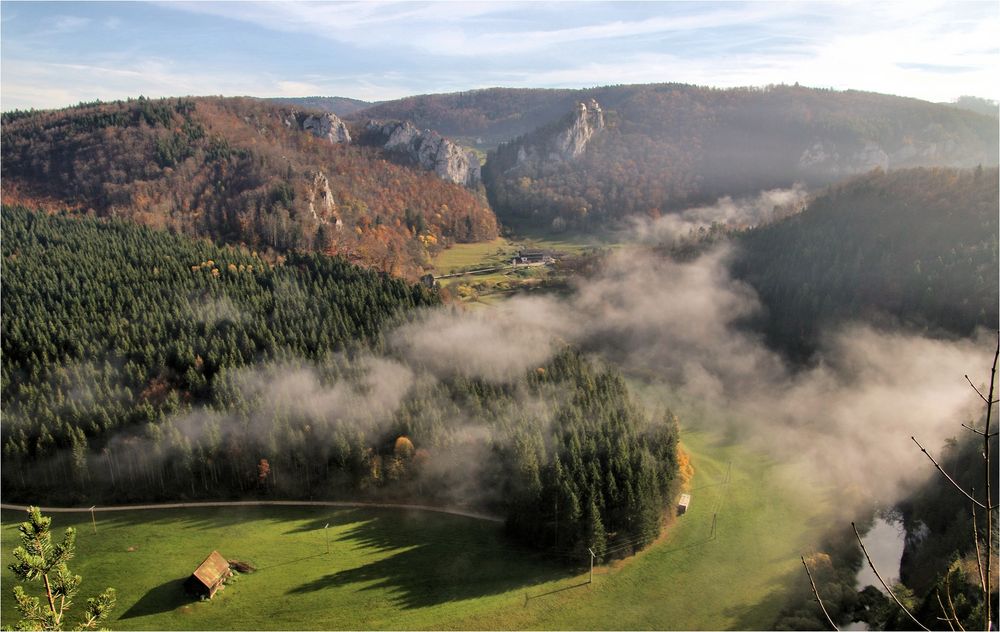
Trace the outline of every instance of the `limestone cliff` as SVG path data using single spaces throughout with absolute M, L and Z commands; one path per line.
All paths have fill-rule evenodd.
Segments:
M 342 228 L 343 222 L 339 216 L 327 176 L 321 170 L 312 174 L 312 180 L 307 189 L 308 208 L 314 219 L 321 223 L 334 225 L 338 230 Z
M 349 144 L 352 140 L 348 129 L 341 119 L 332 113 L 318 114 L 310 114 L 294 112 L 284 120 L 286 127 L 296 126 L 303 131 L 309 132 L 314 136 L 325 139 L 334 144 Z
M 877 167 L 885 170 L 935 164 L 969 167 L 991 162 L 989 154 L 970 152 L 943 133 L 939 126 L 929 126 L 919 134 L 914 134 L 901 143 L 880 143 L 870 140 L 837 141 L 830 139 L 817 140 L 805 147 L 799 157 L 797 166 L 804 174 L 831 177 L 841 177 L 869 171 Z
M 593 136 L 603 130 L 605 125 L 603 111 L 599 103 L 591 98 L 588 103 L 580 102 L 573 112 L 549 128 L 547 134 L 543 134 L 533 142 L 523 143 L 518 148 L 516 166 L 540 167 L 543 162 L 562 162 L 571 161 L 582 155 Z
M 431 130 L 420 130 L 409 122 L 389 122 L 369 121 L 365 129 L 365 135 L 368 141 L 381 147 L 404 161 L 417 166 L 422 169 L 434 172 L 444 180 L 469 187 L 475 187 L 480 182 L 480 164 L 477 156 Z
M 325 138 L 332 143 L 351 143 L 351 138 L 348 129 L 341 119 L 334 114 L 330 113 L 319 115 L 311 115 L 306 117 L 303 121 L 302 126 L 303 130 L 308 131 L 314 135 L 321 138 Z

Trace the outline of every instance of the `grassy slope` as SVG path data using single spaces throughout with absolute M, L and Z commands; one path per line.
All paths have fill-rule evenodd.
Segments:
M 433 261 L 435 274 L 448 274 L 466 268 L 485 268 L 507 263 L 512 255 L 516 253 L 517 247 L 502 237 L 490 241 L 464 244 L 457 244 L 439 253 Z M 503 254 L 498 254 L 499 250 Z
M 686 431 L 684 437 L 696 468 L 691 509 L 671 527 L 667 537 L 639 556 L 595 571 L 595 583 L 586 587 L 584 568 L 569 572 L 509 545 L 495 524 L 449 516 L 400 511 L 265 508 L 140 511 L 98 516 L 98 534 L 93 536 L 88 514 L 55 514 L 58 529 L 72 524 L 78 527 L 78 557 L 72 567 L 84 577 L 83 595 L 90 595 L 109 585 L 118 588 L 119 605 L 109 626 L 114 629 L 533 628 L 645 628 L 682 629 L 767 628 L 781 603 L 783 586 L 800 581 L 797 557 L 816 536 L 823 522 L 782 483 L 784 468 L 736 447 L 722 445 L 704 432 Z M 240 578 L 209 603 L 188 602 L 178 584 L 214 547 L 228 557 L 250 560 L 261 570 Z M 9 551 L 17 542 L 18 512 L 3 511 L 2 624 L 14 623 Z M 330 522 L 331 553 L 326 554 L 322 526 Z M 718 535 L 709 540 L 712 512 L 718 512 Z M 731 484 L 723 485 L 729 461 L 733 462 Z

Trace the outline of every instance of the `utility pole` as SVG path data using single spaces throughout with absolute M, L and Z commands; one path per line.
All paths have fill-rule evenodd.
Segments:
M 558 494 L 555 499 L 555 549 L 558 550 L 559 521 L 558 520 Z
M 326 543 L 326 551 L 327 555 L 330 551 L 329 546 L 329 536 L 328 531 L 329 523 L 326 523 L 324 527 L 324 531 Z
M 588 550 L 591 556 L 590 561 L 590 574 L 588 583 L 593 583 L 593 570 L 594 560 L 596 556 L 592 549 L 588 547 Z
M 717 520 L 717 513 L 713 513 L 713 516 L 710 535 L 711 539 L 714 539 L 716 534 Z
M 97 532 L 95 513 L 94 514 L 96 506 L 92 506 L 90 509 L 91 514 L 92 518 L 92 522 L 94 534 L 98 533 Z

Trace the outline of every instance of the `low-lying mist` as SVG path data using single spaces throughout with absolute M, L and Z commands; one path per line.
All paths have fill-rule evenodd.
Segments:
M 734 199 L 728 196 L 719 198 L 714 205 L 694 207 L 675 213 L 666 214 L 656 218 L 634 216 L 630 218 L 630 224 L 619 236 L 624 241 L 647 245 L 672 246 L 685 239 L 696 239 L 714 226 L 726 228 L 745 228 L 773 222 L 801 211 L 807 202 L 808 194 L 803 185 L 797 184 L 790 188 L 763 191 L 755 196 Z
M 414 324 L 397 333 L 409 351 L 411 336 L 433 336 L 441 345 L 421 347 L 421 356 L 455 357 L 449 369 L 491 378 L 497 369 L 488 369 L 497 348 L 506 350 L 501 364 L 505 372 L 530 369 L 541 361 L 543 351 L 563 342 L 575 344 L 621 366 L 628 374 L 652 385 L 655 403 L 672 407 L 685 424 L 711 426 L 788 462 L 806 467 L 818 483 L 861 491 L 882 502 L 892 502 L 904 488 L 930 474 L 929 464 L 910 439 L 911 434 L 936 450 L 966 422 L 979 415 L 978 399 L 963 377 L 974 376 L 988 368 L 990 344 L 985 335 L 976 340 L 944 341 L 902 331 L 881 331 L 858 323 L 827 332 L 813 365 L 795 368 L 738 323 L 761 309 L 753 289 L 731 278 L 727 271 L 728 247 L 719 247 L 693 261 L 682 264 L 640 249 L 623 249 L 610 256 L 598 276 L 580 281 L 570 298 L 515 298 L 488 312 L 437 314 L 423 322 L 433 326 L 433 335 Z M 475 326 L 477 344 L 465 344 L 459 358 L 451 341 Z
M 828 330 L 809 366 L 793 365 L 742 324 L 761 314 L 762 307 L 753 289 L 728 274 L 733 245 L 718 245 L 682 263 L 657 253 L 656 247 L 717 221 L 751 224 L 799 209 L 806 194 L 799 188 L 767 192 L 739 203 L 728 200 L 666 218 L 637 222 L 628 246 L 605 256 L 596 273 L 571 280 L 572 290 L 564 295 L 516 296 L 486 311 L 447 306 L 424 310 L 385 334 L 384 351 L 312 363 L 304 360 L 276 361 L 229 371 L 212 386 L 231 404 L 189 408 L 143 434 L 132 430 L 111 440 L 110 450 L 125 447 L 143 458 L 169 461 L 173 455 L 156 449 L 161 436 L 181 438 L 172 445 L 234 443 L 234 452 L 277 453 L 283 449 L 277 436 L 292 436 L 311 445 L 326 445 L 361 436 L 353 445 L 371 445 L 371 436 L 392 439 L 407 430 L 399 425 L 400 410 L 410 410 L 409 417 L 432 416 L 422 428 L 435 428 L 435 456 L 424 470 L 455 504 L 481 504 L 496 493 L 480 487 L 484 451 L 505 440 L 496 417 L 509 414 L 544 427 L 565 394 L 557 390 L 528 394 L 518 380 L 570 346 L 619 368 L 638 385 L 650 413 L 670 408 L 687 427 L 704 427 L 768 453 L 808 474 L 812 484 L 850 491 L 853 496 L 889 503 L 932 471 L 910 439 L 911 434 L 934 451 L 980 413 L 976 395 L 964 380 L 965 373 L 975 378 L 988 367 L 991 344 L 981 335 L 976 340 L 941 340 L 902 330 L 889 331 L 859 323 Z M 454 378 L 482 380 L 502 388 L 517 408 L 500 411 L 468 406 L 450 397 L 443 384 Z M 207 321 L 236 315 L 229 303 L 208 309 Z M 94 476 L 116 476 L 96 455 L 90 470 Z
M 813 364 L 795 367 L 738 324 L 762 309 L 752 288 L 731 278 L 727 270 L 728 246 L 721 246 L 690 262 L 677 262 L 640 247 L 622 249 L 607 257 L 599 274 L 578 281 L 569 297 L 515 297 L 489 310 L 465 310 L 451 306 L 429 310 L 389 333 L 385 357 L 364 357 L 354 363 L 353 374 L 330 380 L 306 364 L 269 366 L 240 370 L 238 384 L 253 406 L 237 421 L 241 432 L 255 432 L 256 418 L 273 419 L 277 407 L 313 421 L 310 430 L 319 441 L 330 427 L 388 431 L 395 414 L 415 385 L 459 376 L 503 384 L 546 363 L 559 350 L 571 344 L 618 366 L 643 385 L 650 408 L 670 407 L 689 426 L 709 427 L 811 473 L 813 483 L 844 489 L 881 502 L 890 502 L 909 486 L 930 474 L 929 465 L 909 439 L 912 434 L 934 450 L 978 413 L 977 398 L 962 376 L 975 376 L 988 365 L 989 343 L 985 340 L 944 341 L 902 331 L 881 331 L 859 323 L 827 332 Z M 457 410 L 452 403 L 440 402 L 434 414 L 452 416 L 451 427 L 471 437 L 485 437 L 491 432 L 476 411 Z M 462 456 L 462 475 L 452 477 L 464 487 L 451 498 L 457 502 L 474 501 L 467 458 Z M 177 423 L 182 432 L 201 433 L 206 426 L 201 418 Z M 452 441 L 466 449 L 475 441 Z

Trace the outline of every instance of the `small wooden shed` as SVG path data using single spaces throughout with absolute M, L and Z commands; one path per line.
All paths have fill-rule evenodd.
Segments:
M 690 494 L 681 494 L 678 504 L 677 511 L 677 515 L 683 515 L 685 514 L 690 503 L 691 498 Z
M 229 563 L 218 551 L 213 551 L 197 568 L 185 582 L 185 587 L 188 592 L 198 596 L 204 596 L 210 599 L 232 573 Z

